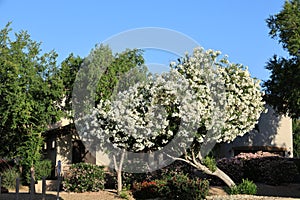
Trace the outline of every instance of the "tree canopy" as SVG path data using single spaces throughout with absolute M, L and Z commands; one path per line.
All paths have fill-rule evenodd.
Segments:
M 40 133 L 46 129 L 48 125 L 59 119 L 61 112 L 56 104 L 62 97 L 62 91 L 63 87 L 61 79 L 56 75 L 59 71 L 56 62 L 57 54 L 53 51 L 41 54 L 40 43 L 32 40 L 26 31 L 21 31 L 15 34 L 13 40 L 10 36 L 11 29 L 9 22 L 5 28 L 0 31 L 0 91 L 0 132 L 1 136 L 0 147 L 0 156 L 5 157 L 16 155 L 17 148 L 29 134 L 33 134 Z
M 271 74 L 269 80 L 264 82 L 264 88 L 266 92 L 266 98 L 267 102 L 275 107 L 279 113 L 287 114 L 293 118 L 300 118 L 300 0 L 291 0 L 289 1 L 285 1 L 283 8 L 279 13 L 269 17 L 267 20 L 267 24 L 270 29 L 269 35 L 273 38 L 278 40 L 280 44 L 282 44 L 283 48 L 288 51 L 289 57 L 285 58 L 274 55 L 267 64 L 266 69 L 270 70 Z
M 116 98 L 100 102 L 87 119 L 81 130 L 82 136 L 87 138 L 91 135 L 99 140 L 92 145 L 98 145 L 103 151 L 113 153 L 114 166 L 117 166 L 115 157 L 122 155 L 120 148 L 133 155 L 137 153 L 151 152 L 160 154 L 165 152 L 172 160 L 180 159 L 207 173 L 218 176 L 230 186 L 234 185 L 233 181 L 220 170 L 212 171 L 203 164 L 203 159 L 216 142 L 229 142 L 253 129 L 263 109 L 262 94 L 260 90 L 259 81 L 251 78 L 247 68 L 238 64 L 230 63 L 226 57 L 218 59 L 220 53 L 210 50 L 206 51 L 197 47 L 192 55 L 187 55 L 177 63 L 173 63 L 171 71 L 165 74 L 154 76 L 146 81 L 137 83 L 126 90 L 119 92 Z M 119 174 L 123 161 L 122 157 L 118 168 Z M 165 159 L 163 163 L 168 164 Z M 138 168 L 134 168 L 136 173 Z M 184 158 L 180 157 L 183 153 Z

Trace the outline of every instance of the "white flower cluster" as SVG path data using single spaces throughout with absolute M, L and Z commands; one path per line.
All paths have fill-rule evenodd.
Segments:
M 210 50 L 206 51 L 200 48 L 196 48 L 192 56 L 187 55 L 177 64 L 173 63 L 170 72 L 150 78 L 148 81 L 135 84 L 126 90 L 119 93 L 114 100 L 103 102 L 102 100 L 90 117 L 92 126 L 88 125 L 87 131 L 94 136 L 100 138 L 104 141 L 113 143 L 115 147 L 121 147 L 134 152 L 154 150 L 158 150 L 171 141 L 175 137 L 182 137 L 184 142 L 193 140 L 195 136 L 197 141 L 201 143 L 206 139 L 205 137 L 211 129 L 215 134 L 209 135 L 219 142 L 223 141 L 226 142 L 231 141 L 238 136 L 244 134 L 252 129 L 257 121 L 263 109 L 263 105 L 259 82 L 251 78 L 246 68 L 240 65 L 232 64 L 228 62 L 227 58 L 216 60 L 221 53 Z
M 195 87 L 201 100 L 205 106 L 207 101 L 209 102 L 208 110 L 211 111 L 218 106 L 217 112 L 208 114 L 209 118 L 204 120 L 209 123 L 212 118 L 214 118 L 212 125 L 220 121 L 222 128 L 218 130 L 218 134 L 216 136 L 217 142 L 229 142 L 233 140 L 238 136 L 241 136 L 253 129 L 260 115 L 264 108 L 264 103 L 262 99 L 262 95 L 260 88 L 259 81 L 251 77 L 248 71 L 247 67 L 237 64 L 230 63 L 226 56 L 218 60 L 218 58 L 221 53 L 222 52 L 209 50 L 205 51 L 201 48 L 196 48 L 194 51 L 193 56 L 186 56 L 175 68 L 179 70 L 190 82 L 194 89 Z M 201 89 L 205 86 L 211 90 Z M 206 122 L 206 128 L 208 128 L 207 124 Z

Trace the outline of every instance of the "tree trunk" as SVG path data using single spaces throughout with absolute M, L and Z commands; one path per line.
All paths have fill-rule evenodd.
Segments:
M 117 172 L 117 194 L 120 195 L 122 190 L 122 172 L 123 171 L 119 170 Z
M 193 159 L 187 158 L 189 157 L 183 158 L 175 158 L 173 157 L 174 160 L 178 160 L 183 161 L 187 163 L 201 171 L 209 175 L 212 175 L 217 177 L 221 179 L 227 186 L 232 187 L 236 185 L 232 179 L 225 173 L 220 169 L 217 166 L 216 171 L 213 172 L 207 167 L 196 160 L 194 156 Z
M 121 154 L 121 156 L 119 164 L 119 166 L 116 160 L 116 156 L 114 154 L 113 157 L 114 163 L 116 174 L 117 172 L 117 194 L 120 195 L 122 191 L 122 170 L 125 153 L 125 150 L 123 150 Z
M 231 187 L 235 186 L 235 183 L 234 182 L 228 175 L 218 168 L 217 168 L 215 172 L 212 173 L 212 175 L 216 176 L 222 180 L 227 186 Z

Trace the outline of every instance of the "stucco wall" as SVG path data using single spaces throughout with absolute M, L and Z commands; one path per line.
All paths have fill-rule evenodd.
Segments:
M 245 147 L 257 147 L 257 149 L 264 147 L 269 147 L 269 149 L 273 149 L 277 148 L 285 149 L 285 156 L 289 157 L 293 157 L 293 152 L 292 129 L 292 122 L 291 118 L 284 116 L 276 114 L 274 110 L 269 106 L 267 106 L 268 111 L 266 113 L 262 113 L 259 120 L 257 128 L 242 137 L 238 137 L 232 142 L 228 144 L 224 144 L 220 145 L 220 155 L 226 157 L 230 157 L 234 155 L 234 149 L 238 147 L 242 149 L 248 149 Z

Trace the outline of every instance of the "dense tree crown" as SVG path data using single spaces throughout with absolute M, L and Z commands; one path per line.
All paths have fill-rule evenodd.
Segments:
M 56 64 L 57 54 L 53 51 L 47 53 L 41 54 L 40 44 L 32 40 L 26 30 L 15 34 L 14 41 L 9 37 L 10 29 L 8 24 L 5 28 L 0 31 L 0 106 L 0 132 L 1 136 L 0 147 L 0 156 L 4 156 L 15 155 L 17 148 L 21 143 L 29 134 L 38 133 L 45 130 L 49 124 L 56 121 L 59 117 L 61 113 L 56 103 L 61 99 L 63 86 L 60 78 L 54 75 L 59 71 Z
M 267 19 L 267 24 L 270 29 L 270 36 L 279 40 L 285 50 L 287 50 L 289 54 L 288 58 L 279 57 L 275 55 L 268 61 L 266 68 L 271 71 L 270 79 L 265 82 L 264 85 L 266 93 L 266 100 L 278 110 L 281 113 L 287 114 L 293 118 L 300 118 L 300 0 L 291 0 L 285 2 L 283 9 L 278 14 L 271 16 Z
M 93 145 L 98 145 L 101 150 L 114 152 L 114 148 L 124 149 L 131 152 L 146 152 L 160 150 L 173 143 L 167 153 L 174 159 L 180 159 L 210 174 L 219 175 L 223 179 L 225 174 L 218 170 L 215 174 L 203 165 L 202 160 L 206 154 L 198 150 L 211 148 L 206 146 L 208 141 L 217 142 L 229 142 L 253 129 L 263 109 L 264 104 L 258 80 L 251 78 L 247 68 L 238 64 L 230 63 L 226 57 L 219 59 L 220 53 L 210 50 L 206 51 L 197 47 L 192 55 L 187 55 L 177 63 L 173 63 L 170 72 L 150 78 L 146 81 L 135 84 L 124 91 L 119 92 L 114 99 L 103 100 L 94 108 L 92 113 L 82 125 L 81 133 L 84 138 L 90 135 L 99 140 Z M 184 159 L 172 156 L 177 152 L 186 148 Z M 228 177 L 223 180 L 230 186 L 234 184 Z M 176 143 L 172 142 L 176 136 Z

